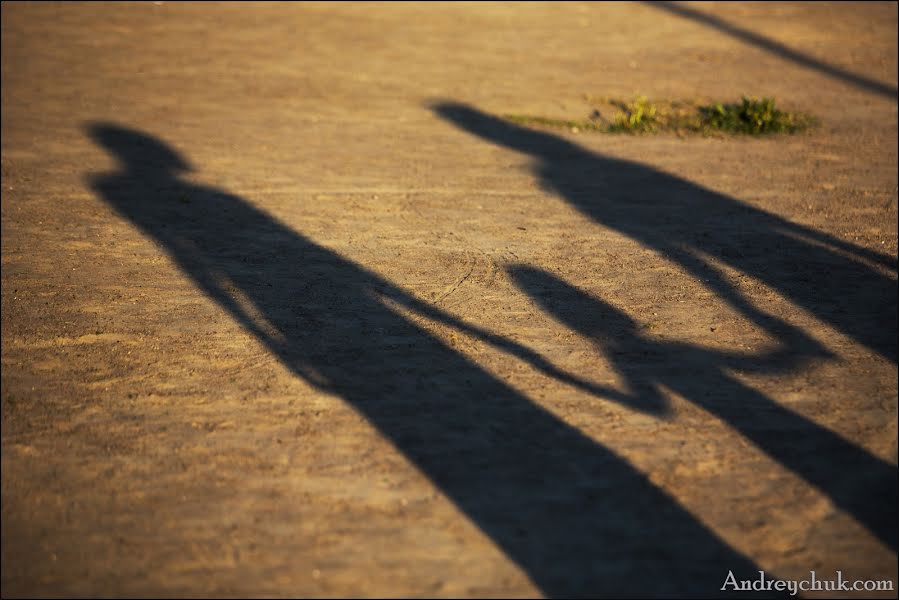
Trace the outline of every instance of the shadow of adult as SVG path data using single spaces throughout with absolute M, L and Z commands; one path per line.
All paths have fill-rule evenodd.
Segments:
M 779 324 L 749 302 L 712 267 L 710 259 L 717 260 L 763 282 L 860 343 L 895 363 L 897 359 L 897 281 L 880 271 L 896 269 L 896 260 L 797 224 L 639 163 L 594 154 L 558 136 L 520 127 L 462 104 L 443 102 L 433 108 L 445 120 L 485 140 L 535 157 L 535 171 L 544 185 L 596 222 L 625 234 L 676 262 L 712 288 L 719 297 L 767 330 L 775 334 Z
M 261 341 L 288 367 L 312 385 L 342 397 L 395 445 L 416 466 L 551 597 L 716 595 L 730 570 L 741 580 L 755 578 L 758 568 L 724 542 L 619 456 L 544 410 L 404 316 L 397 305 L 469 333 L 529 360 L 529 353 L 425 305 L 387 281 L 296 232 L 243 199 L 223 191 L 191 183 L 180 177 L 190 166 L 175 150 L 145 133 L 109 124 L 90 125 L 89 136 L 119 160 L 119 171 L 88 178 L 96 194 L 163 248 L 199 287 Z
M 509 269 L 515 283 L 547 312 L 573 330 L 595 342 L 620 374 L 630 395 L 618 393 L 613 399 L 632 407 L 663 406 L 660 387 L 666 387 L 726 422 L 773 459 L 794 472 L 831 498 L 835 505 L 853 516 L 893 550 L 897 545 L 899 487 L 896 468 L 829 430 L 777 403 L 733 377 L 728 370 L 774 372 L 792 364 L 791 355 L 812 342 L 799 330 L 783 325 L 781 347 L 760 356 L 714 350 L 679 342 L 656 340 L 641 334 L 636 323 L 622 312 L 598 298 L 590 296 L 548 273 L 531 267 L 519 266 Z

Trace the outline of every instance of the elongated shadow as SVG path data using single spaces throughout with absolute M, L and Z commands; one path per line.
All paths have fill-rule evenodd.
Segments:
M 751 45 L 758 47 L 784 59 L 842 81 L 858 88 L 896 101 L 899 91 L 896 87 L 852 72 L 848 70 L 825 62 L 793 49 L 781 43 L 728 22 L 716 16 L 670 1 L 658 0 L 654 1 L 645 1 L 644 4 L 711 27 Z
M 615 453 L 567 425 L 391 308 L 397 304 L 467 332 L 527 358 L 527 353 L 417 301 L 401 289 L 296 232 L 237 196 L 179 178 L 190 166 L 179 153 L 148 134 L 110 124 L 90 125 L 89 135 L 121 162 L 117 172 L 88 177 L 96 194 L 158 244 L 202 290 L 258 338 L 291 370 L 317 387 L 340 396 L 363 415 L 413 463 L 550 596 L 577 597 L 614 596 L 716 596 L 730 569 L 741 579 L 755 578 L 758 567 L 723 541 Z
M 558 320 L 596 343 L 623 378 L 625 387 L 635 391 L 629 399 L 615 398 L 620 402 L 640 407 L 655 402 L 660 386 L 664 386 L 725 421 L 772 458 L 793 471 L 831 498 L 835 505 L 853 516 L 894 550 L 897 546 L 899 487 L 895 467 L 745 385 L 727 373 L 727 369 L 762 370 L 776 369 L 783 358 L 776 350 L 769 356 L 740 355 L 700 348 L 689 344 L 655 340 L 640 333 L 636 325 L 628 316 L 602 300 L 588 295 L 550 274 L 534 268 L 519 266 L 509 270 L 517 285 Z M 785 347 L 795 349 L 809 343 L 800 331 L 784 329 Z
M 897 288 L 895 259 L 834 238 L 645 165 L 592 153 L 558 136 L 517 126 L 460 103 L 442 102 L 433 108 L 445 120 L 487 141 L 533 156 L 536 161 L 534 169 L 542 184 L 601 225 L 620 232 L 676 262 L 705 282 L 719 297 L 774 335 L 781 325 L 750 303 L 710 266 L 713 258 L 761 281 L 847 335 L 893 362 L 897 360 Z M 892 278 L 881 271 L 891 271 Z

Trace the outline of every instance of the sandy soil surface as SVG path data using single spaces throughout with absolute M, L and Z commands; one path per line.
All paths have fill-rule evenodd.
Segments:
M 897 4 L 289 4 L 27 4 L 2 4 L 2 596 L 717 596 L 727 576 L 834 579 L 896 581 Z M 774 96 L 782 106 L 815 113 L 822 125 L 810 134 L 763 139 L 608 135 L 519 129 L 495 117 L 508 112 L 582 118 L 589 96 L 632 97 L 636 92 L 659 98 Z

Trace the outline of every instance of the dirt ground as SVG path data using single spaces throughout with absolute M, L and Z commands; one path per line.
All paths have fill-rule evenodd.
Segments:
M 2 596 L 718 596 L 728 574 L 785 579 L 896 580 L 897 4 L 700 3 L 356 4 L 2 3 Z M 638 94 L 667 99 L 774 96 L 783 107 L 813 112 L 822 124 L 809 134 L 758 139 L 610 135 L 521 129 L 495 118 L 507 112 L 582 119 L 590 96 L 629 97 Z

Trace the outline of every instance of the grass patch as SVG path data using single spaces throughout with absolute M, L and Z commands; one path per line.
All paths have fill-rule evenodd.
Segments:
M 743 97 L 740 102 L 728 103 L 719 102 L 703 103 L 696 101 L 681 101 L 651 102 L 646 96 L 639 96 L 629 101 L 605 98 L 587 98 L 593 110 L 587 118 L 577 120 L 515 114 L 504 115 L 507 120 L 523 126 L 565 129 L 575 132 L 590 131 L 612 134 L 616 133 L 639 134 L 673 132 L 679 134 L 720 135 L 724 134 L 741 135 L 794 134 L 805 130 L 817 123 L 817 119 L 807 114 L 782 111 L 776 107 L 774 99 Z
M 773 133 L 795 133 L 805 129 L 812 124 L 810 117 L 782 111 L 775 107 L 775 101 L 769 98 L 753 99 L 743 97 L 740 103 L 725 104 L 719 103 L 700 107 L 701 125 L 712 130 L 739 134 L 758 135 Z
M 606 130 L 610 133 L 651 133 L 667 125 L 668 116 L 664 111 L 660 111 L 658 105 L 651 102 L 644 96 L 639 96 L 629 103 L 617 100 L 609 100 L 610 104 L 618 108 L 619 112 L 615 116 L 614 122 L 607 125 Z M 599 118 L 603 114 L 595 108 L 592 117 Z

